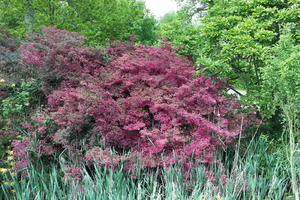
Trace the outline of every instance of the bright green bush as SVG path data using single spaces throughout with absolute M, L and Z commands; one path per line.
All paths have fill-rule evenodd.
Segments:
M 9 85 L 12 89 L 12 93 L 1 101 L 0 104 L 1 117 L 7 124 L 5 125 L 17 125 L 17 123 L 24 121 L 29 116 L 29 112 L 38 105 L 40 105 L 42 100 L 43 95 L 40 89 L 41 87 L 41 83 L 35 80 L 33 80 L 26 82 L 22 82 L 21 85 L 17 86 L 14 84 Z M 1 128 L 8 129 L 10 128 L 5 126 Z

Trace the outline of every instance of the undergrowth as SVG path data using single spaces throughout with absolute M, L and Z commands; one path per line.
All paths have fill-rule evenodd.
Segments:
M 198 166 L 191 169 L 188 179 L 184 176 L 183 171 L 179 165 L 175 165 L 171 167 L 158 170 L 153 170 L 137 168 L 135 171 L 125 172 L 122 165 L 115 169 L 104 167 L 86 168 L 82 167 L 80 170 L 82 177 L 82 181 L 68 180 L 64 178 L 67 172 L 66 166 L 60 161 L 60 165 L 44 166 L 41 161 L 39 167 L 31 165 L 28 168 L 28 176 L 21 177 L 5 176 L 8 182 L 14 182 L 14 186 L 2 184 L 0 195 L 0 199 L 35 199 L 39 200 L 56 199 L 92 199 L 117 199 L 121 200 L 136 199 L 140 200 L 144 199 L 193 200 L 219 199 L 226 200 L 251 199 L 261 200 L 270 199 L 274 200 L 291 199 L 289 195 L 291 191 L 290 184 L 290 175 L 285 163 L 276 159 L 282 152 L 270 152 L 264 139 L 259 139 L 251 142 L 246 151 L 242 153 L 237 150 L 232 155 L 226 155 L 223 164 L 219 162 L 210 166 L 210 172 L 202 166 Z M 264 167 L 267 165 L 275 167 Z M 209 173 L 213 171 L 213 176 Z

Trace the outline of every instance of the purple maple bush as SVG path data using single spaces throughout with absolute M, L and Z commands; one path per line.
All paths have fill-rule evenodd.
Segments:
M 21 147 L 29 152 L 34 152 L 41 156 L 50 156 L 54 153 L 60 153 L 67 150 L 74 156 L 90 165 L 95 164 L 101 166 L 117 166 L 121 161 L 129 169 L 135 167 L 138 163 L 142 167 L 151 168 L 179 163 L 188 168 L 196 163 L 209 164 L 215 161 L 215 153 L 220 149 L 226 149 L 245 128 L 257 123 L 254 113 L 246 114 L 240 112 L 241 106 L 235 100 L 221 95 L 226 83 L 221 81 L 194 74 L 195 67 L 188 59 L 177 57 L 169 42 L 163 41 L 161 47 L 135 46 L 132 41 L 125 43 L 115 41 L 104 50 L 99 50 L 82 46 L 85 39 L 77 34 L 53 28 L 43 28 L 43 35 L 32 35 L 20 48 L 20 60 L 23 70 L 29 71 L 43 82 L 43 89 L 47 97 L 48 103 L 38 115 L 33 117 L 35 121 L 34 126 L 27 126 L 28 136 L 33 142 L 27 140 L 17 142 L 15 147 L 19 153 Z M 24 168 L 24 154 L 20 158 Z M 175 160 L 174 152 L 177 156 Z

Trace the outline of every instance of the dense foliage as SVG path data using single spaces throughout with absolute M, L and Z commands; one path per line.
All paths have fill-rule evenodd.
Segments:
M 121 159 L 128 162 L 128 167 L 134 167 L 136 159 L 142 159 L 142 166 L 152 167 L 175 164 L 174 153 L 178 155 L 178 161 L 188 167 L 195 163 L 214 163 L 214 154 L 219 147 L 226 148 L 229 143 L 247 127 L 256 122 L 252 114 L 245 115 L 239 112 L 240 105 L 236 102 L 221 95 L 221 91 L 224 86 L 221 81 L 203 76 L 193 76 L 194 67 L 189 61 L 178 57 L 172 49 L 170 43 L 164 41 L 161 47 L 134 46 L 132 42 L 124 43 L 118 43 L 108 48 L 103 52 L 90 48 L 82 48 L 78 46 L 85 39 L 76 34 L 51 28 L 43 28 L 44 35 L 33 35 L 20 48 L 23 69 L 35 71 L 37 77 L 44 82 L 44 90 L 47 95 L 48 102 L 46 109 L 34 119 L 38 123 L 36 132 L 33 126 L 26 125 L 27 131 L 34 136 L 35 140 L 31 150 L 41 155 L 48 155 L 68 149 L 72 149 L 77 155 L 90 163 L 97 163 L 101 165 L 117 165 Z M 109 150 L 112 146 L 116 151 L 114 155 L 110 155 Z M 118 154 L 125 151 L 131 151 L 126 157 Z M 14 146 L 17 152 L 21 143 Z M 51 85 L 51 80 L 55 80 L 55 85 Z
M 299 43 L 299 18 L 300 14 L 299 2 L 295 1 L 262 1 L 258 0 L 250 1 L 239 0 L 235 1 L 208 1 L 188 0 L 180 0 L 184 5 L 183 11 L 189 11 L 187 15 L 193 17 L 194 15 L 206 13 L 203 17 L 194 23 L 191 22 L 183 27 L 189 26 L 194 28 L 190 31 L 186 28 L 178 30 L 178 25 L 173 22 L 167 24 L 163 24 L 163 29 L 162 36 L 168 37 L 178 46 L 187 44 L 190 51 L 196 59 L 196 64 L 203 67 L 198 70 L 201 72 L 205 70 L 212 72 L 213 75 L 223 79 L 225 78 L 237 87 L 248 92 L 247 98 L 242 100 L 249 105 L 258 104 L 264 112 L 268 110 L 262 106 L 269 101 L 261 97 L 261 90 L 263 76 L 262 69 L 266 67 L 269 56 L 268 51 L 273 45 L 277 44 L 284 27 L 288 24 L 291 34 L 290 36 L 294 38 L 296 43 Z M 184 16 L 182 21 L 186 23 Z
M 263 70 L 263 95 L 265 99 L 269 100 L 265 102 L 274 102 L 272 103 L 267 103 L 268 109 L 269 111 L 274 113 L 278 105 L 282 109 L 287 106 L 295 112 L 295 116 L 298 121 L 297 113 L 300 109 L 300 87 L 299 89 L 300 83 L 299 84 L 300 76 L 300 70 L 299 66 L 300 62 L 300 45 L 295 42 L 292 38 L 290 31 L 285 29 L 286 33 L 282 35 L 277 45 L 275 46 L 269 51 L 270 57 L 267 61 L 268 65 Z
M 167 23 L 165 23 L 161 24 L 157 33 L 163 37 L 167 38 L 171 41 L 173 46 L 178 49 L 177 54 L 185 56 L 194 62 L 197 58 L 198 53 L 201 48 L 203 48 L 199 42 L 199 27 L 192 25 L 194 24 L 187 23 L 182 19 L 179 17 L 177 17 Z
M 204 44 L 201 53 L 204 59 L 199 59 L 198 63 L 203 65 L 218 73 L 219 76 L 233 79 L 238 79 L 240 83 L 247 91 L 251 91 L 257 85 L 261 85 L 261 70 L 265 65 L 267 47 L 269 47 L 278 42 L 281 31 L 282 25 L 288 22 L 294 23 L 291 27 L 292 31 L 295 32 L 295 38 L 299 38 L 299 11 L 297 3 L 290 1 L 261 1 L 214 1 L 209 3 L 210 8 L 206 17 L 202 19 L 203 26 L 202 37 Z
M 36 31 L 39 31 L 41 26 L 56 26 L 57 28 L 64 29 L 71 31 L 75 31 L 89 38 L 87 43 L 94 46 L 101 46 L 111 39 L 125 39 L 131 34 L 137 34 L 140 42 L 151 43 L 155 41 L 155 20 L 146 9 L 143 2 L 132 0 L 116 0 L 112 1 L 102 0 L 64 0 L 66 1 L 56 0 L 47 1 L 41 0 L 32 0 L 20 1 L 0 0 L 0 25 L 2 25 L 6 28 L 16 37 L 23 38 L 26 33 L 29 34 Z

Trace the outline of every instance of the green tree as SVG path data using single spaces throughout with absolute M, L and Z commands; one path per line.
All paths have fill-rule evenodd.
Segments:
M 201 44 L 199 42 L 200 37 L 199 32 L 199 27 L 192 25 L 194 24 L 187 23 L 183 20 L 178 17 L 171 21 L 167 23 L 161 24 L 159 27 L 158 34 L 162 37 L 168 38 L 172 43 L 172 45 L 176 48 L 180 47 L 184 47 L 178 52 L 182 55 L 189 56 L 190 58 L 195 60 L 199 49 Z
M 105 44 L 108 40 L 115 39 L 124 39 L 133 34 L 139 34 L 141 42 L 153 41 L 155 34 L 155 23 L 154 19 L 147 11 L 143 2 L 132 0 L 52 0 L 0 0 L 0 23 L 9 29 L 9 30 L 15 37 L 22 38 L 25 33 L 29 33 L 32 31 L 39 31 L 41 26 L 56 26 L 57 28 L 77 32 L 89 38 L 89 44 L 95 46 L 100 46 Z M 145 29 L 147 31 L 147 35 L 143 34 Z
M 233 83 L 238 85 L 244 89 L 250 94 L 258 91 L 261 84 L 262 74 L 261 69 L 266 66 L 266 53 L 270 47 L 277 43 L 280 37 L 282 26 L 287 23 L 293 23 L 291 30 L 294 34 L 294 38 L 299 39 L 300 16 L 299 3 L 291 0 L 287 1 L 276 0 L 272 1 L 262 0 L 254 0 L 250 1 L 244 0 L 218 0 L 210 1 L 206 0 L 209 9 L 206 16 L 201 21 L 202 26 L 200 32 L 201 38 L 200 42 L 202 47 L 198 53 L 199 57 L 196 63 L 213 72 L 220 77 L 229 79 Z
M 180 10 L 182 16 L 185 16 L 183 17 L 191 22 L 194 18 L 194 20 L 199 19 L 205 16 L 208 10 L 208 4 L 206 1 L 192 0 L 176 0 L 181 9 Z
M 143 18 L 142 18 L 138 20 L 134 23 L 133 30 L 132 32 L 137 36 L 136 40 L 139 42 L 144 44 L 145 45 L 153 45 L 158 39 L 156 34 L 157 30 L 157 21 L 151 13 L 147 10 L 146 9 L 146 13 Z
M 177 15 L 175 11 L 170 11 L 172 12 L 169 12 L 164 15 L 159 19 L 159 23 L 162 24 L 170 22 L 174 20 L 175 20 L 175 19 Z
M 296 162 L 296 154 L 299 154 L 300 144 L 300 104 L 300 44 L 295 45 L 295 41 L 292 40 L 292 34 L 288 33 L 282 35 L 277 45 L 270 50 L 270 56 L 267 61 L 267 65 L 262 70 L 263 83 L 262 92 L 263 99 L 268 99 L 268 101 L 264 101 L 267 105 L 269 111 L 274 112 L 278 107 L 282 112 L 282 117 L 283 121 L 286 126 L 287 133 L 289 144 L 289 157 L 292 187 L 296 200 L 299 200 L 299 178 L 300 171 L 297 171 Z M 287 29 L 291 29 L 291 25 L 290 27 Z

